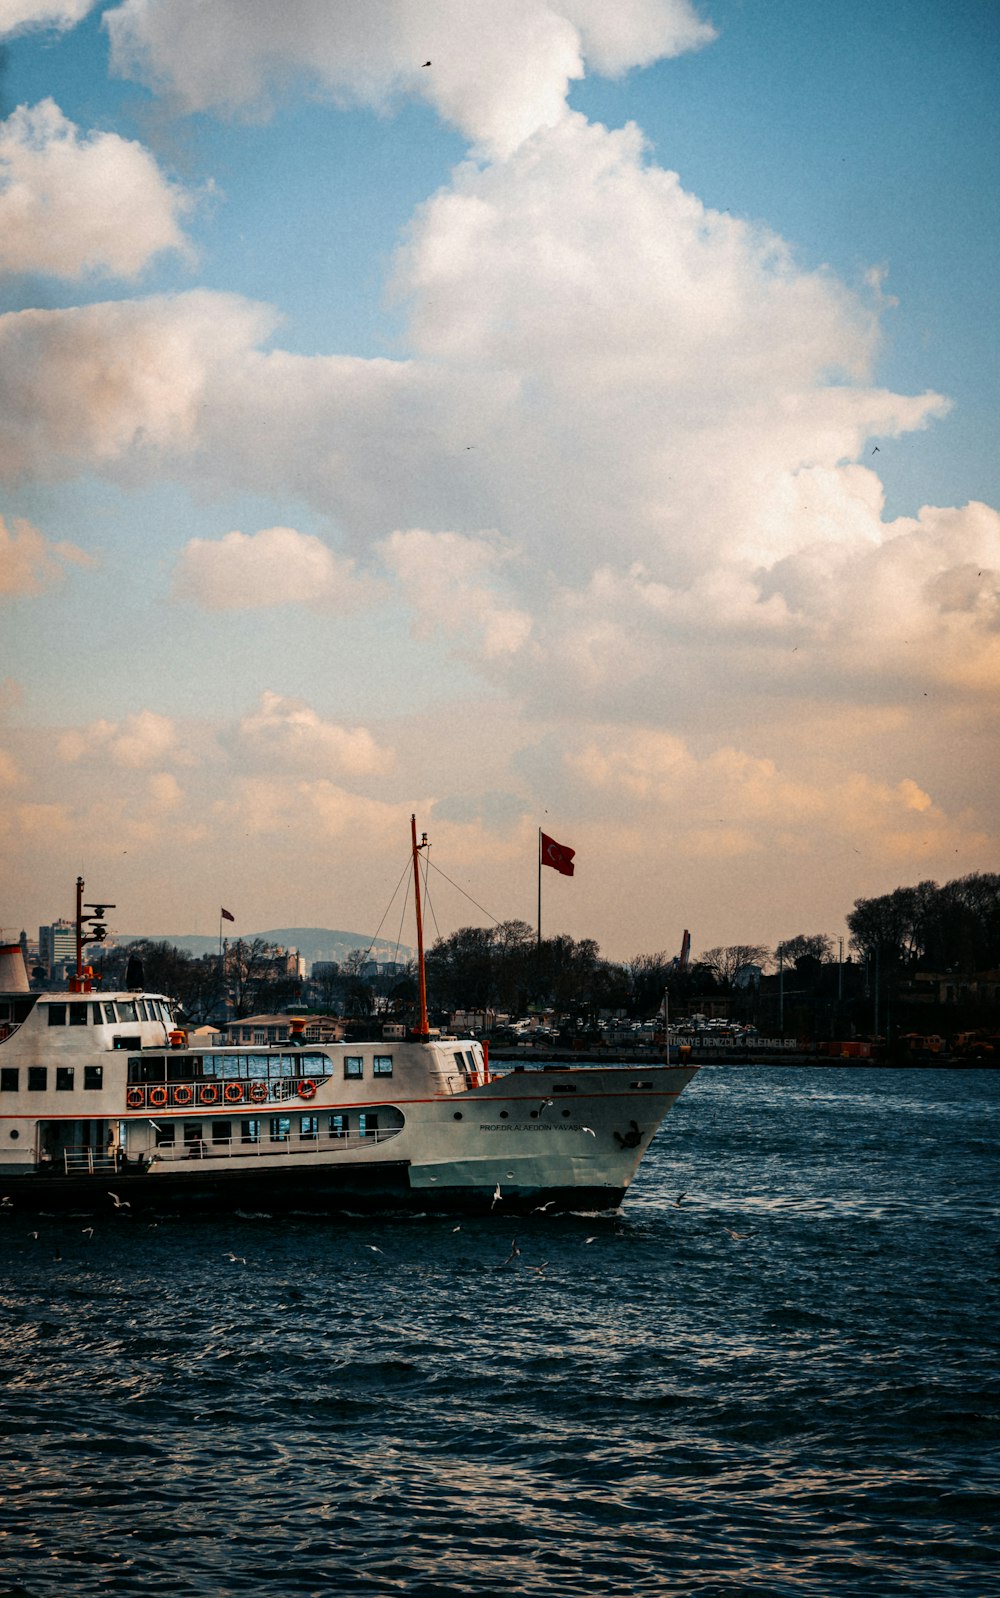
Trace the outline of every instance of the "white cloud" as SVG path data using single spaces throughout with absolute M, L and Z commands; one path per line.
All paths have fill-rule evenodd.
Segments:
M 493 659 L 519 653 L 527 643 L 533 626 L 530 614 L 511 603 L 496 582 L 504 567 L 517 559 L 518 552 L 487 536 L 472 537 L 450 532 L 433 533 L 419 529 L 395 532 L 379 547 L 383 560 L 396 577 L 414 612 L 417 636 L 426 638 L 438 631 L 463 642 L 473 655 Z
M 705 44 L 715 32 L 699 19 L 687 0 L 617 0 L 613 8 L 587 0 L 379 0 L 337 0 L 285 0 L 280 9 L 267 0 L 214 0 L 210 8 L 195 0 L 128 0 L 105 13 L 116 69 L 175 97 L 186 110 L 266 107 L 272 92 L 299 78 L 342 101 L 384 108 L 401 95 L 420 96 L 475 142 L 495 153 L 507 154 L 540 127 L 553 126 L 563 114 L 570 81 L 583 76 L 585 54 L 599 71 L 615 73 Z
M 132 278 L 161 250 L 185 248 L 178 220 L 188 204 L 182 194 L 165 180 L 151 155 L 140 145 L 109 132 L 94 132 L 84 138 L 50 98 L 31 108 L 21 105 L 0 127 L 0 272 L 47 273 L 70 279 L 92 270 Z
M 211 610 L 259 609 L 294 604 L 316 609 L 344 612 L 366 601 L 374 586 L 356 578 L 354 561 L 338 557 L 320 538 L 285 527 L 273 527 L 249 536 L 234 530 L 218 540 L 192 539 L 180 553 L 174 579 L 173 596 Z
M 234 758 L 242 767 L 248 763 L 285 777 L 290 771 L 323 779 L 333 774 L 355 778 L 384 775 L 394 767 L 393 752 L 379 746 L 369 731 L 362 727 L 346 728 L 324 720 L 311 707 L 296 699 L 287 698 L 273 692 L 264 692 L 255 712 L 242 718 L 234 735 L 227 740 Z
M 275 315 L 235 296 L 197 292 L 180 296 L 95 304 L 64 310 L 28 310 L 0 316 L 0 474 L 12 477 L 30 470 L 47 476 L 100 466 L 135 456 L 134 470 L 168 452 L 188 453 L 198 448 L 200 419 L 210 376 L 222 369 L 229 377 L 249 347 L 271 330 Z
M 56 542 L 49 540 L 37 529 L 24 519 L 15 519 L 11 528 L 0 515 L 0 596 L 21 596 L 38 594 L 65 579 L 67 564 L 86 568 L 95 564 L 93 558 L 81 549 L 67 541 Z
M 108 759 L 121 768 L 136 770 L 160 765 L 169 756 L 177 757 L 177 729 L 172 719 L 147 709 L 128 716 L 121 723 L 98 719 L 83 730 L 70 730 L 59 740 L 58 751 L 63 760 L 72 763 L 86 759 L 101 762 Z
M 93 7 L 97 0 L 0 0 L 0 37 L 31 27 L 49 26 L 64 30 L 74 27 Z

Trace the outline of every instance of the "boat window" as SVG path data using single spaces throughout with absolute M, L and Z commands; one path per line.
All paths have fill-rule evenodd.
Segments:
M 232 1135 L 232 1123 L 228 1120 L 213 1120 L 211 1124 L 212 1144 L 230 1143 Z
M 85 1003 L 72 1003 L 68 1006 L 69 1016 L 69 1025 L 74 1026 L 87 1025 L 88 1017 L 88 1005 Z
M 154 1127 L 156 1148 L 174 1145 L 175 1139 L 175 1121 L 168 1121 L 163 1123 L 156 1123 Z
M 73 1067 L 56 1067 L 56 1091 L 73 1091 L 74 1081 L 74 1071 Z
M 95 1025 L 101 1025 L 103 1020 L 101 1003 L 94 1002 L 92 1006 L 92 1023 Z
M 465 1054 L 465 1058 L 470 1072 L 475 1073 L 477 1069 L 475 1057 L 472 1051 L 468 1050 Z
M 38 1066 L 28 1066 L 28 1091 L 47 1091 L 47 1068 Z
M 269 1075 L 269 1062 L 267 1056 L 259 1054 L 249 1054 L 245 1056 L 247 1068 L 247 1075 L 250 1080 L 266 1080 Z
M 345 1079 L 357 1079 L 363 1076 L 363 1056 L 344 1056 L 344 1073 Z
M 19 1092 L 19 1073 L 18 1068 L 5 1066 L 0 1068 L 0 1092 Z
M 341 1112 L 328 1116 L 328 1135 L 333 1138 L 341 1138 L 346 1136 L 348 1131 L 348 1117 Z
M 261 1121 L 257 1119 L 241 1120 L 241 1142 L 245 1144 L 258 1143 L 261 1137 Z
M 300 1140 L 315 1140 L 318 1135 L 318 1117 L 309 1115 L 304 1115 L 299 1118 L 300 1122 L 299 1135 Z
M 291 1128 L 291 1119 L 287 1116 L 271 1116 L 270 1121 L 270 1141 L 287 1141 L 289 1137 Z
M 135 1002 L 130 1000 L 118 1001 L 118 1010 L 119 1020 L 125 1022 L 136 1022 L 139 1018 Z
M 393 1072 L 393 1055 L 381 1055 L 375 1054 L 373 1061 L 373 1072 L 375 1076 L 392 1076 Z
M 376 1112 L 367 1111 L 359 1113 L 359 1133 L 361 1137 L 377 1135 L 378 1125 L 378 1116 Z
M 166 1057 L 166 1070 L 167 1080 L 173 1083 L 191 1080 L 193 1077 L 200 1076 L 201 1057 L 179 1054 L 171 1054 Z
M 271 1074 L 280 1076 L 284 1078 L 291 1078 L 298 1074 L 299 1062 L 298 1056 L 282 1055 L 278 1057 L 272 1057 L 272 1065 Z
M 117 1016 L 115 1004 L 110 1001 L 105 1001 L 103 1005 L 104 1019 L 106 1024 L 115 1024 L 117 1020 Z
M 103 1065 L 84 1065 L 84 1090 L 101 1090 L 103 1086 Z
M 66 1008 L 65 1004 L 50 1004 L 48 1007 L 48 1026 L 62 1026 L 66 1024 Z
M 162 1056 L 130 1058 L 128 1069 L 128 1084 L 147 1084 L 165 1081 L 165 1062 Z
M 462 1051 L 454 1051 L 454 1058 L 456 1065 L 461 1072 L 464 1068 L 464 1059 Z

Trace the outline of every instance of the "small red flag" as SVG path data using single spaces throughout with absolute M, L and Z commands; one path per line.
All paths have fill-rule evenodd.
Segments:
M 223 907 L 220 912 L 222 919 L 233 922 L 235 921 L 235 916 Z
M 542 863 L 549 866 L 567 876 L 573 876 L 575 867 L 573 863 L 575 850 L 558 843 L 543 832 L 541 836 L 541 855 Z

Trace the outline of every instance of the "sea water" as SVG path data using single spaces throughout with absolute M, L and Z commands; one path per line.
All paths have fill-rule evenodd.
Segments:
M 0 1213 L 0 1367 L 4 1389 L 0 1521 L 0 1592 L 8 1598 L 111 1594 L 231 1595 L 701 1595 L 990 1595 L 1000 1593 L 998 1301 L 1000 1072 L 705 1066 L 665 1121 L 619 1216 L 506 1219 L 280 1220 L 262 1214 L 209 1222 L 132 1219 L 112 1207 L 93 1223 Z

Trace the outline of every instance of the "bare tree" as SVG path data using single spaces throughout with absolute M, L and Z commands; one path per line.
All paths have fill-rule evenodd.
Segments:
M 731 987 L 740 972 L 751 966 L 764 968 L 771 960 L 770 950 L 763 946 L 751 945 L 718 946 L 701 954 L 699 963 L 713 971 L 720 982 Z

